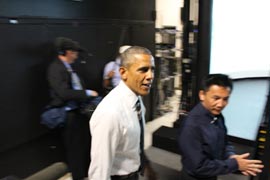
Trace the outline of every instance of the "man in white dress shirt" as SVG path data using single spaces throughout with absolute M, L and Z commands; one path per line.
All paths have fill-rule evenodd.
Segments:
M 91 155 L 91 163 L 89 169 L 89 180 L 138 180 L 139 172 L 143 173 L 150 180 L 155 180 L 156 178 L 155 174 L 150 165 L 149 161 L 145 157 L 141 163 L 141 157 L 140 155 L 142 147 L 140 147 L 140 140 L 141 131 L 138 114 L 136 110 L 136 104 L 138 100 L 142 108 L 142 121 L 144 126 L 145 121 L 144 117 L 145 111 L 141 97 L 149 94 L 154 75 L 154 59 L 149 50 L 145 48 L 137 46 L 133 46 L 126 50 L 121 56 L 121 64 L 119 71 L 122 79 L 118 86 L 117 86 L 103 99 L 94 112 L 90 121 L 90 126 L 92 138 Z

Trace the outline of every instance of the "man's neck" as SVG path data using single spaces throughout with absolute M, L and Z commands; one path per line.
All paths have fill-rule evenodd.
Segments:
M 58 55 L 58 59 L 69 64 L 71 64 L 67 57 L 60 55 Z

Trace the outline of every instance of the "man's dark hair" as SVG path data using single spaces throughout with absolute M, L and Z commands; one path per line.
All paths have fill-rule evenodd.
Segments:
M 203 77 L 202 81 L 200 90 L 207 91 L 209 90 L 210 86 L 215 85 L 217 85 L 223 87 L 227 87 L 231 89 L 232 92 L 233 87 L 231 78 L 227 75 L 223 74 L 211 74 L 207 75 L 204 79 Z

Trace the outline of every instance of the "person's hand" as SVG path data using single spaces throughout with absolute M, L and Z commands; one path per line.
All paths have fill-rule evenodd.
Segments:
M 107 76 L 110 80 L 114 75 L 116 73 L 114 71 L 110 71 L 107 75 Z
M 97 92 L 93 90 L 92 89 L 91 96 L 96 97 L 98 96 L 98 92 Z
M 156 172 L 153 170 L 150 164 L 150 163 L 146 165 L 145 164 L 144 171 L 144 176 L 145 176 L 147 180 L 157 180 Z
M 246 158 L 248 158 L 250 154 L 248 153 L 244 153 L 246 154 L 237 155 L 233 155 L 229 157 L 231 158 L 235 158 L 238 164 L 238 168 L 242 173 L 242 174 L 247 176 L 249 175 L 256 176 L 259 172 L 260 174 L 261 170 L 264 166 L 262 165 L 262 161 L 258 160 L 250 160 Z

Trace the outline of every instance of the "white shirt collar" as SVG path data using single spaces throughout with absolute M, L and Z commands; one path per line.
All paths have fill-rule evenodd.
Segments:
M 124 97 L 129 99 L 131 101 L 127 101 L 128 106 L 129 106 L 135 109 L 136 103 L 139 98 L 141 104 L 141 97 L 136 95 L 126 84 L 124 84 L 126 83 L 121 80 L 119 84 L 120 85 L 118 85 L 122 92 Z

